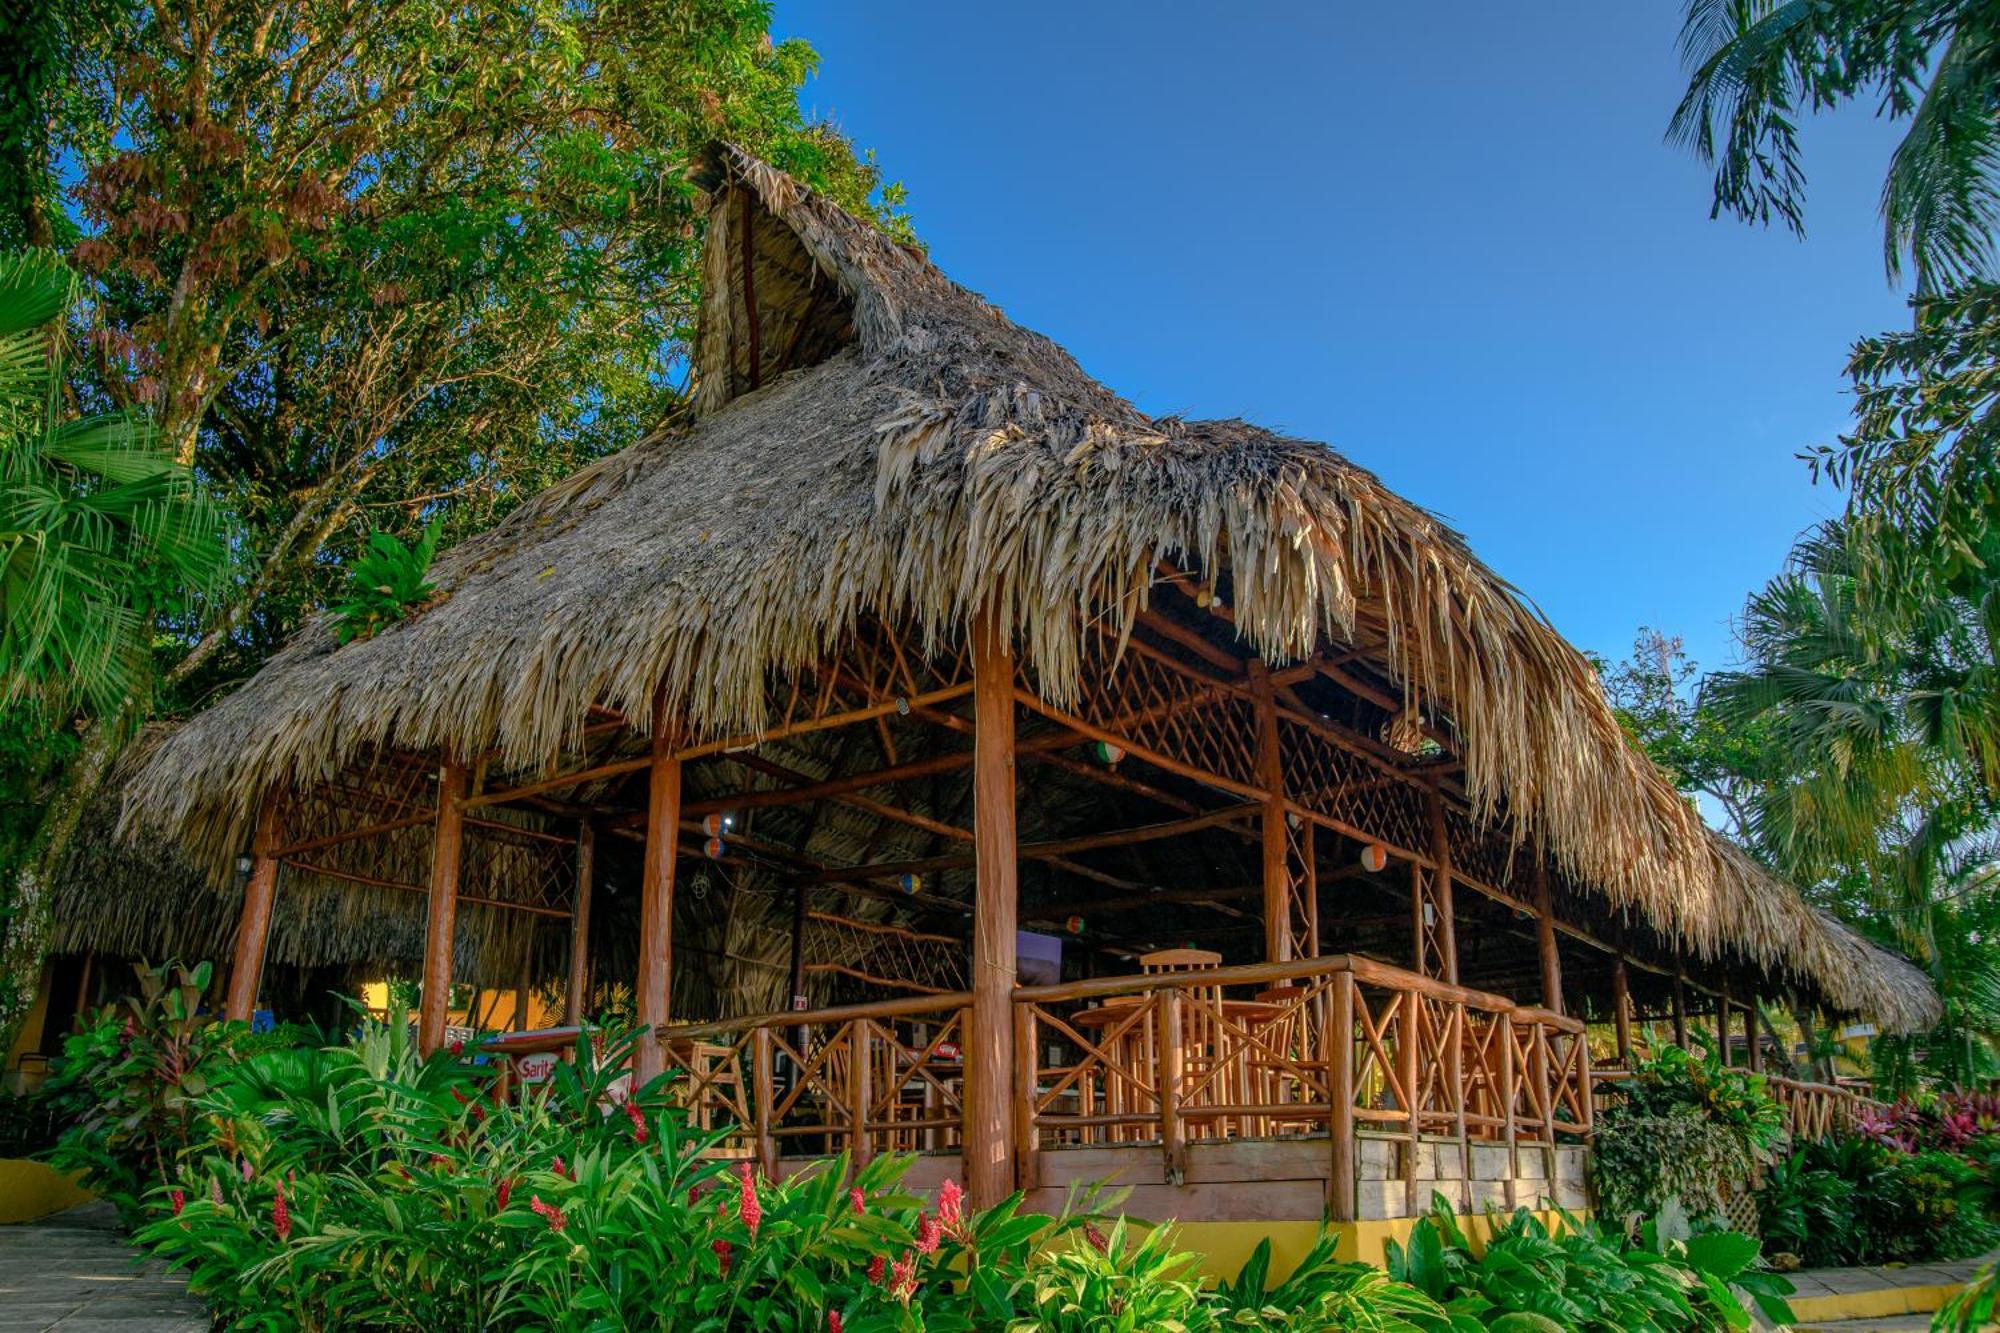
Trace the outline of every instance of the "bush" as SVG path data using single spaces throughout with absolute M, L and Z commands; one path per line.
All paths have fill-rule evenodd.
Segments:
M 2000 1239 L 2000 1230 L 1983 1210 L 1981 1201 L 1988 1196 L 1987 1178 L 1977 1163 L 1942 1152 L 1905 1153 L 1877 1140 L 1850 1136 L 1805 1146 L 1772 1169 L 1758 1195 L 1760 1223 L 1770 1244 L 1795 1252 L 1808 1266 L 1839 1266 L 1953 1259 L 1983 1252 Z
M 1526 1208 L 1496 1224 L 1483 1254 L 1476 1257 L 1444 1198 L 1435 1195 L 1432 1210 L 1412 1232 L 1408 1249 L 1389 1243 L 1389 1274 L 1443 1304 L 1452 1317 L 1501 1333 L 1527 1333 L 1552 1327 L 1582 1333 L 1622 1333 L 1633 1329 L 1688 1330 L 1748 1327 L 1746 1299 L 1770 1321 L 1789 1326 L 1793 1317 L 1783 1298 L 1793 1290 L 1786 1280 L 1756 1268 L 1759 1242 L 1742 1234 L 1718 1229 L 1678 1238 L 1652 1222 L 1641 1228 L 1637 1245 L 1565 1214 L 1554 1232 Z
M 1617 1220 L 1633 1235 L 1640 1220 L 1672 1209 L 1699 1219 L 1718 1219 L 1724 1210 L 1720 1189 L 1725 1183 L 1747 1185 L 1783 1133 L 1784 1115 L 1762 1076 L 1724 1065 L 1714 1049 L 1705 1047 L 1699 1054 L 1668 1046 L 1657 1055 L 1636 1065 L 1631 1076 L 1612 1085 L 1623 1097 L 1599 1118 L 1595 1149 L 1601 1215 Z

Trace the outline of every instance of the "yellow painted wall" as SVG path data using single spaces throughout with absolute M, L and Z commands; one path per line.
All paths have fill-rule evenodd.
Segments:
M 90 1200 L 93 1196 L 79 1186 L 68 1176 L 57 1172 L 45 1164 L 29 1160 L 0 1158 L 0 1225 L 31 1221 Z
M 45 964 L 37 989 L 33 1006 L 21 1027 L 6 1057 L 4 1069 L 10 1075 L 10 1083 L 15 1082 L 11 1076 L 20 1069 L 23 1056 L 39 1051 L 44 1036 L 53 968 Z
M 1322 1226 L 1318 1221 L 1215 1221 L 1172 1223 L 1178 1246 L 1202 1254 L 1201 1271 L 1208 1276 L 1233 1278 L 1260 1242 L 1269 1238 L 1272 1247 L 1271 1274 L 1276 1281 L 1291 1272 L 1313 1246 Z M 1340 1234 L 1336 1257 L 1344 1261 L 1360 1261 L 1380 1266 L 1386 1262 L 1386 1241 L 1406 1244 L 1419 1218 L 1329 1223 L 1327 1228 Z M 1491 1222 L 1486 1216 L 1465 1216 L 1457 1221 L 1476 1251 L 1491 1235 Z M 1560 1224 L 1556 1213 L 1542 1212 L 1535 1214 L 1552 1229 Z
M 490 1029 L 500 1031 L 515 1030 L 519 1000 L 518 991 L 485 991 L 480 996 L 480 1015 Z M 540 997 L 530 993 L 527 1027 L 536 1029 L 562 1025 L 563 1013 L 544 1004 Z M 385 1013 L 389 1000 L 389 987 L 386 981 L 366 983 L 362 989 L 361 1001 L 370 1011 L 380 1015 Z M 448 1011 L 447 1024 L 457 1026 L 472 1026 L 471 1018 L 463 1008 Z

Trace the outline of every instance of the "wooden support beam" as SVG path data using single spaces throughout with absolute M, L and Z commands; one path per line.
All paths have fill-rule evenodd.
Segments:
M 1542 978 L 1543 1006 L 1559 1015 L 1564 1013 L 1561 961 L 1556 938 L 1556 924 L 1545 853 L 1538 841 L 1533 852 L 1532 869 L 1537 927 L 1537 944 Z
M 225 1017 L 234 1021 L 250 1021 L 254 1013 L 274 908 L 279 861 L 273 853 L 279 836 L 280 793 L 275 788 L 260 802 L 252 844 L 252 869 L 245 886 L 225 1007 Z
M 566 994 L 565 1021 L 572 1026 L 580 1026 L 588 1019 L 587 1004 L 589 985 L 589 943 L 594 873 L 595 829 L 589 819 L 579 821 L 576 849 L 575 880 Z
M 974 822 L 977 874 L 973 944 L 973 977 L 963 1135 L 967 1186 L 973 1208 L 990 1208 L 1002 1202 L 1014 1188 L 1011 1094 L 1014 1071 L 1013 991 L 1016 983 L 1017 896 L 1015 785 L 1015 699 L 1013 664 L 998 613 L 990 608 L 975 618 L 970 632 L 974 675 L 975 761 L 973 775 Z
M 463 834 L 463 806 L 467 793 L 467 770 L 463 763 L 448 755 L 440 767 L 432 860 L 428 888 L 428 906 L 418 1034 L 420 1052 L 427 1056 L 443 1046 L 451 988 Z
M 674 753 L 675 723 L 666 713 L 666 693 L 664 682 L 655 697 L 649 776 L 646 836 L 642 868 L 638 971 L 635 998 L 638 1022 L 648 1030 L 637 1047 L 637 1086 L 642 1086 L 664 1071 L 664 1055 L 658 1035 L 668 1022 L 671 993 L 672 918 L 682 802 L 682 762 Z
M 1248 668 L 1256 720 L 1256 776 L 1265 794 L 1260 806 L 1261 855 L 1261 878 L 1265 933 L 1265 961 L 1286 962 L 1291 956 L 1291 889 L 1289 877 L 1284 779 L 1273 689 L 1266 664 L 1260 658 L 1249 661 Z
M 1746 1067 L 1752 1072 L 1761 1072 L 1762 1065 L 1761 1050 L 1761 1037 L 1758 1030 L 1758 1019 L 1761 1013 L 1756 992 L 1753 987 L 1747 993 L 1744 1005 L 1744 1029 L 1746 1041 Z
M 1677 970 L 1672 980 L 1671 1003 L 1673 1043 L 1684 1050 L 1689 1044 L 1684 976 Z
M 1438 919 L 1435 930 L 1440 958 L 1441 976 L 1455 984 L 1459 979 L 1459 962 L 1456 935 L 1456 923 L 1452 860 L 1442 794 L 1432 789 L 1426 798 L 1433 866 L 1431 892 Z
M 1632 1003 L 1629 988 L 1629 978 L 1625 959 L 1622 955 L 1614 958 L 1611 975 L 1616 1049 L 1626 1068 L 1631 1069 L 1633 1060 Z

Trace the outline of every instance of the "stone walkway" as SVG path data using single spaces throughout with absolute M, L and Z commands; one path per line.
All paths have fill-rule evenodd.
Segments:
M 68 1333 L 206 1333 L 211 1322 L 200 1301 L 188 1294 L 182 1277 L 166 1274 L 156 1262 L 143 1265 L 118 1228 L 116 1214 L 108 1204 L 93 1202 L 33 1223 L 0 1227 L 0 1333 L 40 1333 L 43 1329 Z
M 1800 1333 L 1915 1333 L 1930 1327 L 1932 1313 L 1994 1256 L 1952 1262 L 1891 1267 L 1810 1270 L 1787 1275 L 1798 1290 L 1790 1300 L 1800 1319 Z

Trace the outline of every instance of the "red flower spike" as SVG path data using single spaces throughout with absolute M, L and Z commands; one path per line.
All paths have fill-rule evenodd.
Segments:
M 556 1155 L 553 1161 L 552 1168 L 553 1173 L 560 1177 L 565 1177 L 569 1175 L 563 1159 L 560 1155 Z
M 634 1101 L 628 1100 L 622 1105 L 633 1126 L 633 1136 L 636 1143 L 644 1146 L 649 1141 L 649 1129 L 644 1113 Z
M 742 1164 L 740 1174 L 739 1213 L 754 1242 L 760 1224 L 762 1213 L 761 1204 L 757 1195 L 752 1165 L 747 1161 Z
M 865 1214 L 865 1196 L 862 1190 L 857 1187 L 851 1189 L 849 1195 L 853 1211 L 858 1215 Z
M 511 1193 L 513 1182 L 511 1178 L 501 1180 L 496 1189 L 496 1211 L 503 1211 L 507 1208 Z
M 718 1239 L 713 1242 L 711 1247 L 718 1259 L 722 1274 L 726 1276 L 730 1269 L 732 1263 L 733 1249 L 730 1242 L 724 1239 Z
M 827 1333 L 843 1333 L 843 1324 L 842 1319 L 838 1311 L 831 1310 L 827 1311 Z
M 287 1242 L 292 1229 L 292 1224 L 282 1182 L 276 1186 L 272 1215 L 274 1230 L 281 1243 Z
M 177 1217 L 183 1212 L 186 1200 L 185 1192 L 178 1188 L 170 1190 L 169 1195 L 172 1214 Z
M 920 1212 L 917 1228 L 916 1243 L 917 1251 L 926 1255 L 935 1253 L 939 1247 L 942 1231 L 942 1227 L 938 1218 L 927 1212 Z
M 940 1187 L 938 1199 L 938 1218 L 944 1230 L 955 1237 L 961 1233 L 963 1222 L 963 1192 L 954 1178 L 947 1178 Z
M 871 1285 L 879 1286 L 883 1284 L 887 1267 L 885 1255 L 877 1254 L 872 1258 L 867 1270 L 867 1277 Z
M 907 1250 L 903 1257 L 895 1263 L 891 1272 L 890 1293 L 907 1304 L 918 1285 L 916 1274 L 916 1257 Z
M 1108 1248 L 1108 1241 L 1104 1234 L 1095 1224 L 1086 1223 L 1084 1230 L 1085 1238 L 1090 1245 L 1100 1253 L 1105 1253 Z
M 210 1199 L 215 1208 L 220 1209 L 225 1205 L 219 1178 L 210 1177 Z
M 531 1210 L 545 1219 L 550 1231 L 559 1233 L 565 1229 L 567 1222 L 566 1216 L 561 1209 L 554 1205 L 546 1203 L 537 1196 L 531 1196 Z

